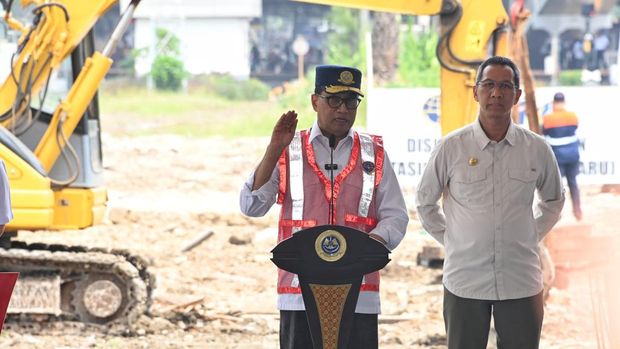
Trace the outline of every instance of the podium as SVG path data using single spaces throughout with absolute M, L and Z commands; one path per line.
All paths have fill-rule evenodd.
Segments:
M 351 329 L 354 312 L 359 295 L 360 286 L 364 275 L 381 269 L 390 261 L 388 257 L 389 251 L 383 244 L 372 238 L 366 233 L 349 227 L 334 225 L 322 225 L 298 231 L 289 238 L 281 242 L 271 251 L 273 255 L 272 262 L 280 268 L 298 275 L 314 349 L 346 349 Z

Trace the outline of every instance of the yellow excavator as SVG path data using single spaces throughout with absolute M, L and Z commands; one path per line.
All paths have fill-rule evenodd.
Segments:
M 112 0 L 0 0 L 4 11 L 1 21 L 4 35 L 0 39 L 0 128 L 0 158 L 5 164 L 10 184 L 13 219 L 6 227 L 6 232 L 0 239 L 0 271 L 16 271 L 21 273 L 9 309 L 9 316 L 17 316 L 23 320 L 46 318 L 101 324 L 128 324 L 149 309 L 154 280 L 143 259 L 124 250 L 91 249 L 79 246 L 28 244 L 13 239 L 20 230 L 53 230 L 80 229 L 98 224 L 104 216 L 107 194 L 104 188 L 97 89 L 112 65 L 111 57 L 120 39 L 130 24 L 139 0 L 131 0 L 102 51 L 98 52 L 94 49 L 93 26 L 118 1 Z

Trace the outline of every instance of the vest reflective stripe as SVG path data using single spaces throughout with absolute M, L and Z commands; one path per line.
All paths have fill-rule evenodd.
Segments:
M 282 220 L 280 224 L 283 226 L 288 227 L 293 227 L 308 228 L 313 227 L 317 225 L 317 221 L 315 220 Z
M 360 291 L 375 292 L 379 292 L 379 285 L 374 284 L 370 284 L 366 283 L 366 281 L 365 276 L 363 282 L 363 283 L 360 288 Z
M 276 291 L 280 294 L 301 294 L 301 288 L 299 287 L 278 287 Z M 365 278 L 364 276 L 363 283 L 360 288 L 360 291 L 375 292 L 379 292 L 379 285 L 377 285 L 369 284 L 365 283 Z M 296 275 L 294 279 L 298 281 L 297 276 Z
M 579 141 L 577 136 L 569 136 L 565 137 L 555 138 L 549 136 L 545 136 L 545 138 L 549 144 L 549 145 L 554 146 L 561 146 L 570 144 L 575 143 Z
M 292 206 L 291 220 L 281 222 L 281 226 L 291 225 L 293 234 L 307 227 L 316 225 L 315 219 L 312 222 L 303 220 L 304 193 L 303 186 L 303 165 L 302 142 L 302 133 L 296 132 L 289 146 L 289 167 L 290 171 L 289 175 Z M 286 287 L 282 289 L 278 288 L 278 292 L 287 293 L 300 293 L 298 276 L 294 274 L 289 287 Z
M 302 138 L 300 132 L 296 132 L 294 137 L 289 146 L 289 165 L 290 171 L 289 175 L 291 196 L 292 200 L 292 220 L 297 221 L 303 220 L 304 193 L 303 184 L 303 167 L 302 144 Z M 293 233 L 294 233 L 302 229 L 298 226 L 293 226 Z
M 277 290 L 278 293 L 281 294 L 285 293 L 290 294 L 301 294 L 301 288 L 299 287 L 278 287 Z
M 375 186 L 378 186 L 381 181 L 383 173 L 384 151 L 383 145 L 383 141 L 381 137 L 373 135 L 372 137 L 375 145 L 376 146 L 375 165 L 376 176 L 375 177 Z
M 362 193 L 359 204 L 358 214 L 362 217 L 367 217 L 369 209 L 373 196 L 375 184 L 375 167 L 370 171 L 367 172 L 364 168 L 363 174 Z M 361 149 L 361 155 L 363 163 L 371 163 L 375 166 L 375 155 L 373 141 L 369 135 L 363 134 L 359 134 Z
M 286 150 L 284 150 L 280 157 L 278 161 L 279 173 L 279 191 L 277 199 L 277 203 L 281 205 L 283 203 L 286 192 L 287 184 L 287 172 L 286 168 L 287 164 L 286 154 Z
M 356 223 L 360 223 L 370 227 L 375 227 L 379 220 L 375 219 L 366 217 L 357 216 L 349 214 L 348 214 L 346 215 L 345 216 L 345 222 Z

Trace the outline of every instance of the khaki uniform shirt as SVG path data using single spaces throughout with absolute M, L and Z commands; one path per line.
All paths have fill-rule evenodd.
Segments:
M 498 143 L 488 138 L 477 121 L 445 137 L 435 148 L 418 186 L 416 204 L 420 219 L 425 230 L 445 247 L 443 283 L 448 290 L 459 297 L 486 300 L 499 300 L 525 298 L 538 294 L 543 288 L 540 258 L 538 252 L 538 244 L 558 220 L 564 203 L 564 192 L 557 164 L 553 153 L 542 137 L 511 123 L 504 139 Z M 442 209 L 438 203 L 442 197 L 443 203 Z M 534 206 L 535 193 L 539 195 Z

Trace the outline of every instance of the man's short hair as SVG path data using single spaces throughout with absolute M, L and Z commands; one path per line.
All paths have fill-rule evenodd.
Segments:
M 565 101 L 565 97 L 563 93 L 561 92 L 559 92 L 554 94 L 553 99 L 554 102 L 563 102 Z
M 481 80 L 483 72 L 486 67 L 490 65 L 501 65 L 510 67 L 512 69 L 514 77 L 514 84 L 517 89 L 521 88 L 520 87 L 520 73 L 515 63 L 510 59 L 506 57 L 502 56 L 492 56 L 481 63 L 479 67 L 477 72 L 476 83 L 479 83 Z

